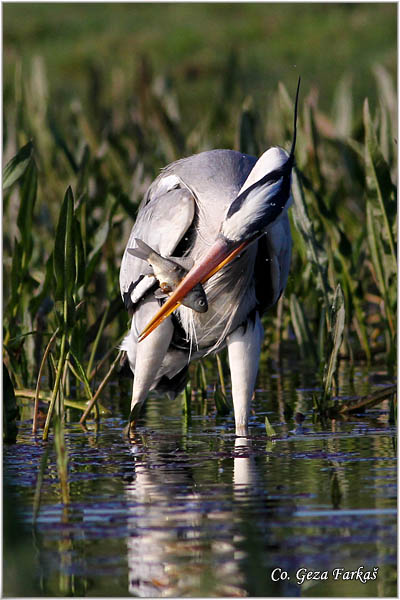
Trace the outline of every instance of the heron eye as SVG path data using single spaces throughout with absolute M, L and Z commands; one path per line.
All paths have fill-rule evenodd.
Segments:
M 204 300 L 201 300 L 201 298 L 198 302 L 198 303 L 200 306 L 204 306 L 205 304 Z

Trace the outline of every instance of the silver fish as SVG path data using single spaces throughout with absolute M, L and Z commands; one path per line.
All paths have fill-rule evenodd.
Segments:
M 134 239 L 136 246 L 135 248 L 128 248 L 128 253 L 147 262 L 150 266 L 152 270 L 152 274 L 159 282 L 160 289 L 155 292 L 155 296 L 159 298 L 165 297 L 174 291 L 189 270 L 193 265 L 193 260 L 187 257 L 172 257 L 166 258 L 162 256 L 140 239 Z M 206 295 L 202 285 L 199 283 L 187 294 L 181 302 L 183 305 L 197 312 L 205 312 L 209 309 Z

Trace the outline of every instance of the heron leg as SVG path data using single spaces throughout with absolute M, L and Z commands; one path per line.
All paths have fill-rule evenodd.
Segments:
M 129 429 L 134 428 L 142 407 L 150 389 L 153 385 L 156 379 L 157 374 L 170 345 L 173 334 L 173 326 L 171 318 L 167 318 L 160 326 L 141 342 L 137 344 L 134 365 L 134 377 L 129 422 L 130 422 Z M 140 308 L 140 314 L 133 316 L 138 318 L 132 325 L 132 331 L 131 335 L 137 339 L 137 329 L 140 332 L 157 311 L 160 308 L 157 302 L 151 301 L 143 304 Z
M 241 326 L 227 337 L 227 343 L 232 385 L 232 397 L 233 401 L 236 430 L 236 435 L 247 435 L 250 404 L 254 390 L 258 369 L 261 346 L 263 335 L 263 328 L 258 313 L 254 321 L 249 319 L 245 326 Z

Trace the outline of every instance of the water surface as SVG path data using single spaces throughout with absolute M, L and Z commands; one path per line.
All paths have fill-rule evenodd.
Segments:
M 32 527 L 32 508 L 40 462 L 47 446 L 39 439 L 32 438 L 30 413 L 23 413 L 17 444 L 4 447 L 6 489 L 5 532 L 12 521 L 14 535 L 6 537 L 5 557 L 12 555 L 4 577 L 18 595 L 83 596 L 215 596 L 396 596 L 396 455 L 395 428 L 389 424 L 389 402 L 343 420 L 317 421 L 312 414 L 312 395 L 316 385 L 313 374 L 298 370 L 288 363 L 279 368 L 272 362 L 263 371 L 253 405 L 254 411 L 249 438 L 235 438 L 232 417 L 218 418 L 212 410 L 212 390 L 207 404 L 193 402 L 191 419 L 183 418 L 181 400 L 149 399 L 146 414 L 133 441 L 122 438 L 127 406 L 126 388 L 111 384 L 106 402 L 113 410 L 112 417 L 102 419 L 98 426 L 90 420 L 86 432 L 76 422 L 76 413 L 70 413 L 66 428 L 71 502 L 67 510 L 61 503 L 54 447 L 50 447 L 36 526 Z M 367 394 L 388 382 L 383 374 L 372 377 L 361 367 L 356 370 L 352 386 L 345 367 L 340 373 L 340 395 Z M 277 434 L 273 441 L 266 436 L 264 420 L 267 415 Z M 366 571 L 377 578 L 362 583 Z

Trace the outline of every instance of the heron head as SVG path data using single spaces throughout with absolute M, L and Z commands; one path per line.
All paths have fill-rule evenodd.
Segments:
M 279 218 L 289 203 L 290 196 L 291 173 L 293 162 L 292 155 L 287 153 L 284 149 L 277 147 L 272 147 L 259 158 L 242 187 L 238 195 L 229 207 L 221 228 L 221 235 L 226 239 L 238 243 L 258 237 L 265 229 Z
M 239 192 L 239 195 L 246 191 L 250 187 L 262 179 L 266 175 L 274 171 L 283 167 L 289 157 L 289 153 L 281 147 L 274 146 L 265 151 L 258 159 Z

